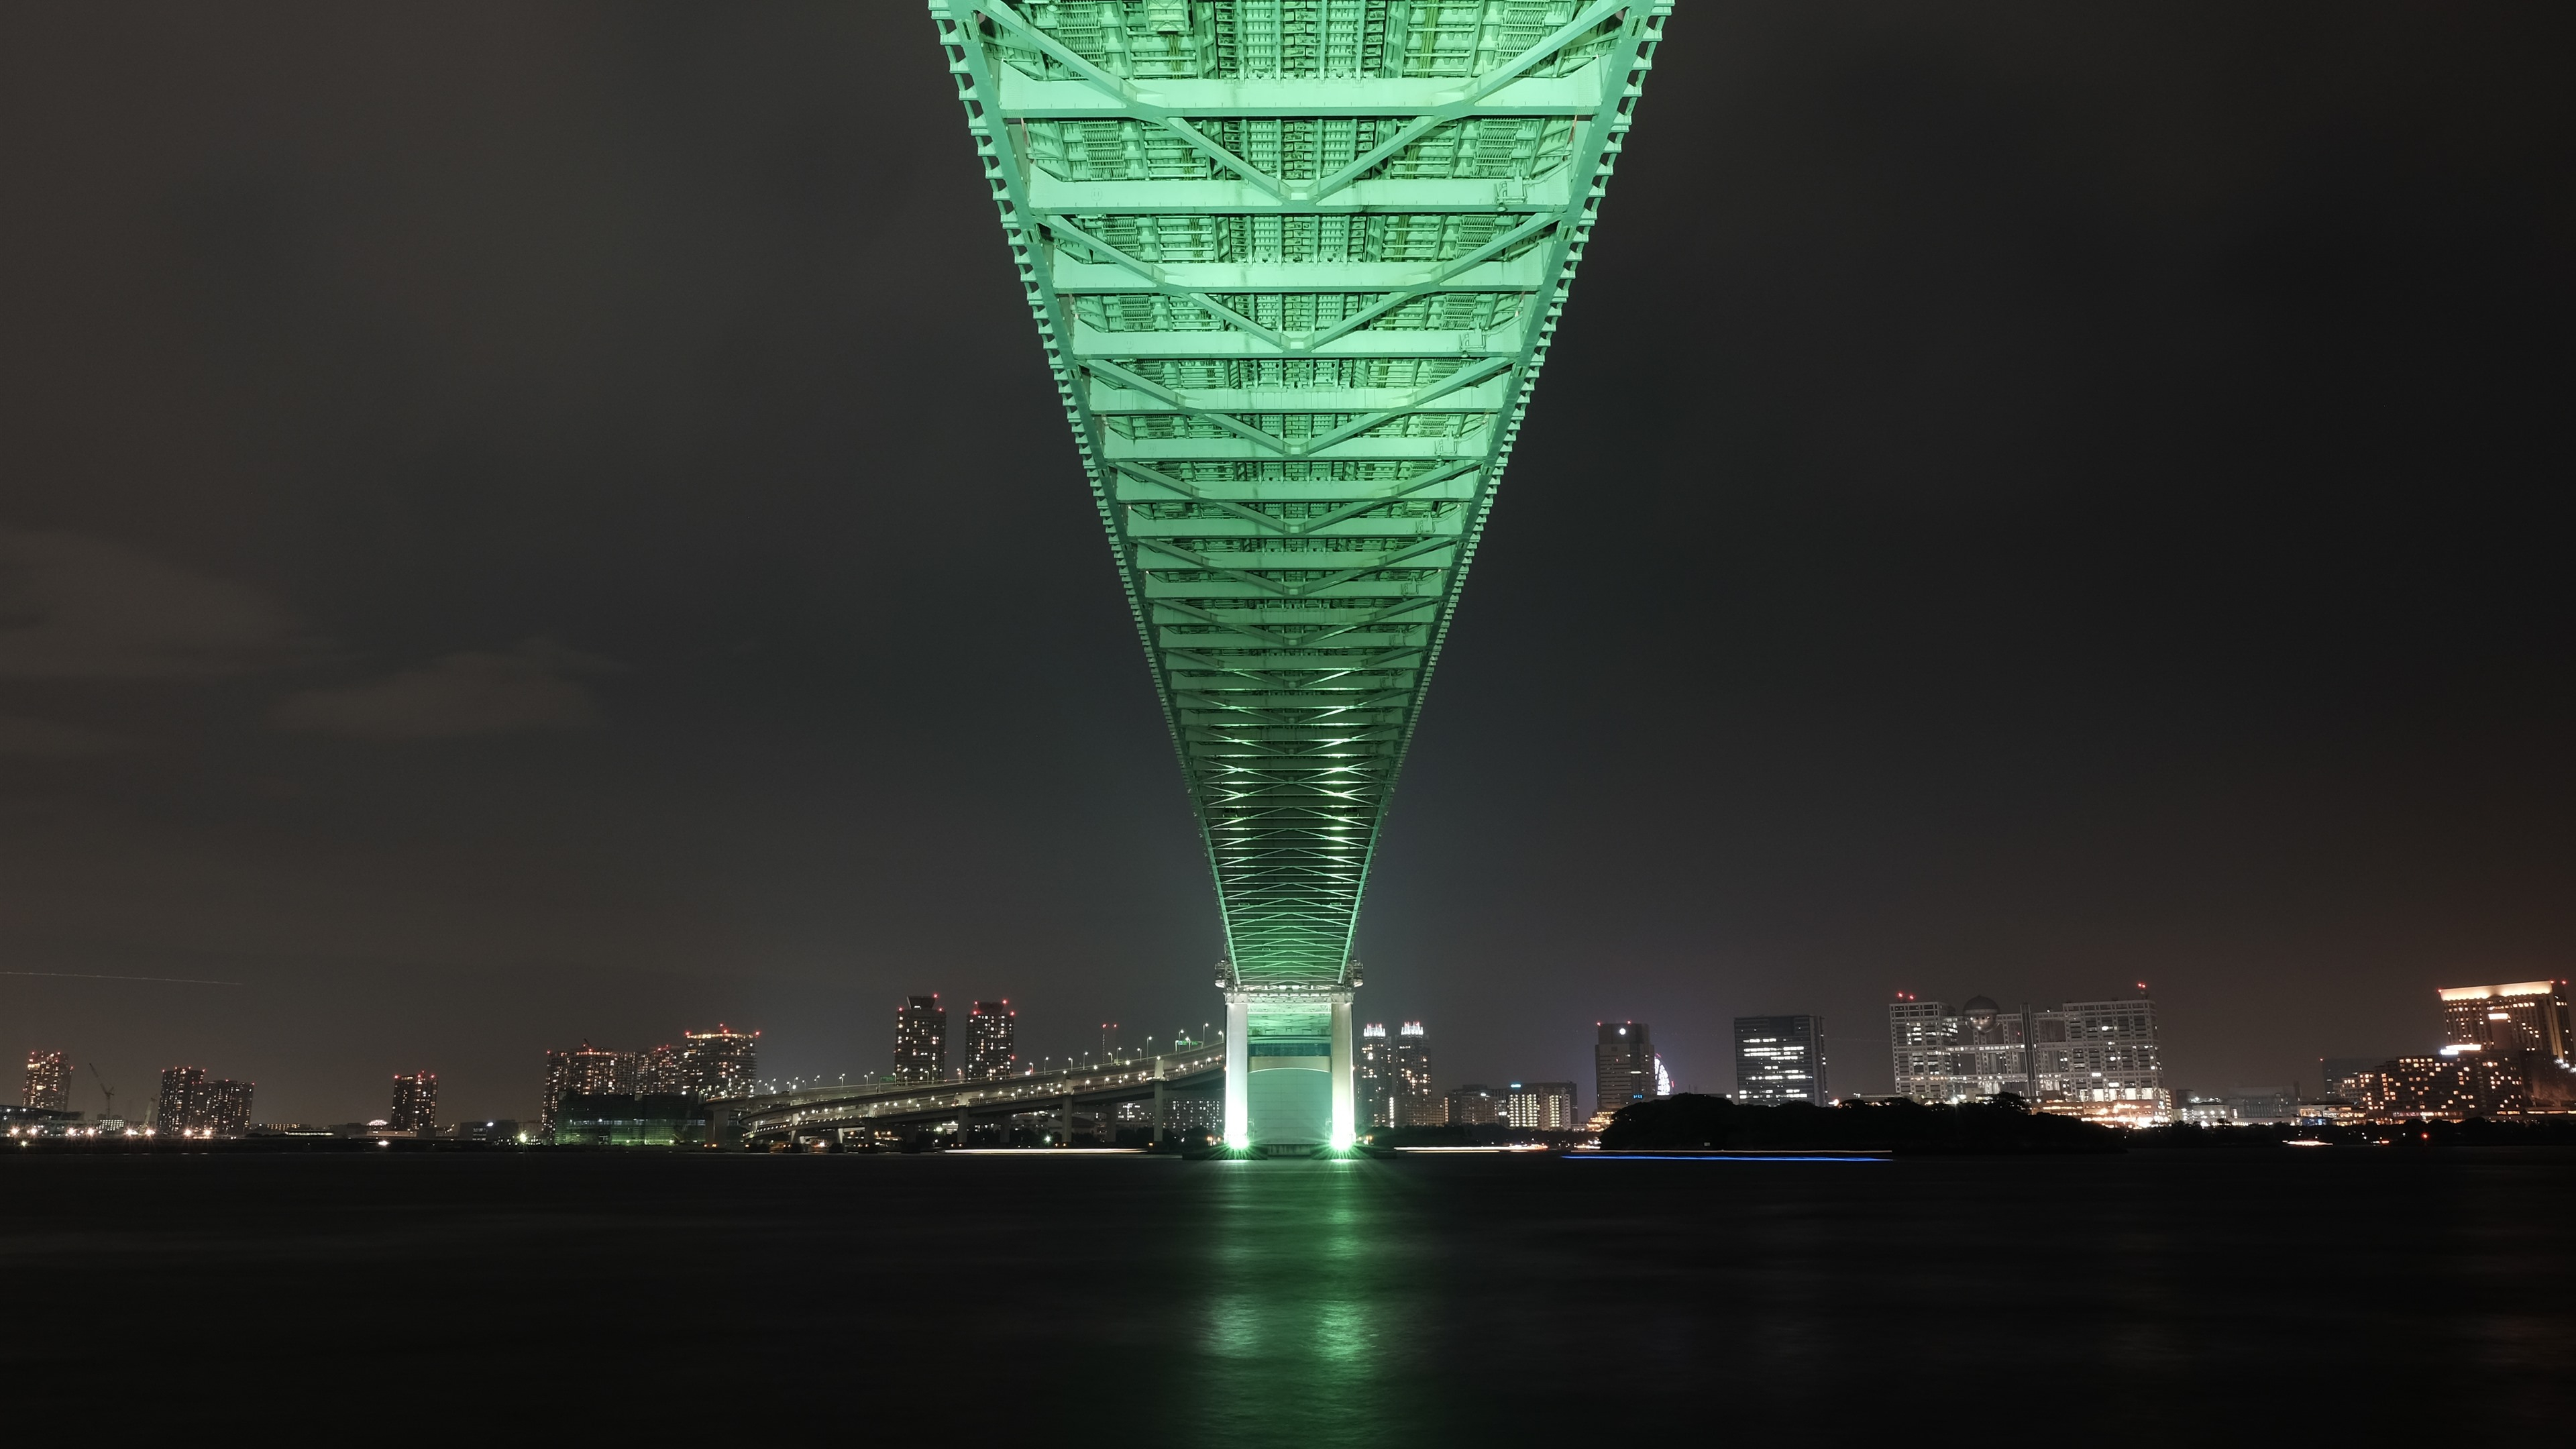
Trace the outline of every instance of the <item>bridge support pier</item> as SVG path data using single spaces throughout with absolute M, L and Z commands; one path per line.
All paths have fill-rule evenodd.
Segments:
M 1232 1150 L 1348 1150 L 1356 1141 L 1352 1012 L 1359 964 L 1352 961 L 1335 981 L 1242 982 L 1227 962 L 1220 983 L 1227 1005 L 1225 1104 L 1227 1147 Z
M 1352 1019 L 1353 1005 L 1349 991 L 1337 993 L 1332 1002 L 1329 1073 L 1331 1135 L 1327 1144 L 1333 1151 L 1346 1151 L 1356 1143 L 1354 1075 L 1354 1049 Z
M 1224 1144 L 1229 1150 L 1247 1150 L 1253 1145 L 1249 1099 L 1250 1036 L 1249 1003 L 1239 992 L 1229 991 L 1226 999 L 1224 1113 Z

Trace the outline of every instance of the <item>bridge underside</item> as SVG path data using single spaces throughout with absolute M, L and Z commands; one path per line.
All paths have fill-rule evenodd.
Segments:
M 977 148 L 1137 620 L 1209 851 L 1228 943 L 1229 1137 L 1240 1144 L 1351 1139 L 1350 947 L 1364 882 L 1433 665 L 1671 4 L 1667 0 L 930 0 Z

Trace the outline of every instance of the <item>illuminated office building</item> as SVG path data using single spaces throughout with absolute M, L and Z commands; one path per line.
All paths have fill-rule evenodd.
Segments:
M 1954 1010 L 1946 1003 L 1903 1000 L 1890 1005 L 1890 1023 L 1896 1093 L 1927 1103 L 1952 1103 L 2007 1093 L 2030 1097 L 2029 1017 L 2025 1011 L 2006 1011 L 1990 998 L 1976 996 Z
M 1393 1126 L 1438 1125 L 1447 1122 L 1446 1102 L 1433 1091 L 1426 1030 L 1421 1022 L 1402 1023 L 1390 1051 Z
M 2569 985 L 2561 981 L 2531 981 L 2501 985 L 2439 988 L 2447 1040 L 2453 1045 L 2475 1045 L 2490 1051 L 2535 1051 L 2562 1061 L 2576 1060 L 2570 1049 L 2576 1038 L 2576 1019 L 2572 1019 Z
M 433 1135 L 436 1129 L 438 1084 L 435 1074 L 424 1071 L 411 1074 L 397 1074 L 393 1079 L 392 1105 L 386 1123 L 391 1129 L 411 1131 L 424 1138 Z
M 2068 1002 L 2054 1006 L 2007 1009 L 1981 995 L 1954 1009 L 1943 1003 L 1901 999 L 1888 1008 L 1897 1094 L 1928 1103 L 1957 1103 L 2010 1093 L 2045 1109 L 2113 1120 L 2157 1120 L 2166 1115 L 2170 1103 L 2164 1087 L 2155 1003 L 2142 995 L 2131 999 Z
M 1597 1023 L 1596 1062 L 1596 1110 L 1614 1114 L 1619 1108 L 1665 1095 L 1647 1023 Z
M 964 1079 L 971 1081 L 988 1081 L 1012 1075 L 1016 1067 L 1015 1011 L 1004 1001 L 974 1001 L 970 1007 L 969 1036 L 964 1064 Z
M 2040 1106 L 2111 1120 L 2157 1118 L 2166 1112 L 2169 1102 L 2163 1077 L 2155 1002 L 2141 994 L 2136 998 L 2071 1002 L 2030 1012 L 2032 1057 L 2031 1086 L 2025 1095 Z
M 1771 1105 L 1788 1102 L 1806 1102 L 1821 1106 L 1828 1103 L 1824 1018 L 1810 1014 L 1739 1017 L 1735 1019 L 1737 1102 L 1752 1105 Z
M 1355 1113 L 1371 1127 L 1393 1127 L 1394 1080 L 1391 1047 L 1383 1023 L 1367 1023 L 1362 1028 L 1354 1070 Z
M 71 1070 L 64 1053 L 59 1052 L 30 1052 L 27 1058 L 23 1102 L 27 1107 L 54 1112 L 69 1112 Z
M 1503 1120 L 1511 1127 L 1550 1131 L 1572 1131 L 1583 1125 L 1577 1114 L 1575 1083 L 1558 1082 L 1510 1083 L 1503 1096 Z
M 894 1055 L 894 1078 L 899 1081 L 937 1081 L 946 1079 L 946 1045 L 945 1012 L 936 994 L 909 997 L 899 1012 Z

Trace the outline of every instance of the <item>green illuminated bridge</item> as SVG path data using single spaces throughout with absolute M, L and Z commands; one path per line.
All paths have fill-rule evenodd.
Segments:
M 930 0 L 972 135 L 1133 609 L 1203 831 L 1227 934 L 1226 1135 L 1235 1147 L 1349 1143 L 1353 1137 L 1351 941 L 1366 874 L 1434 663 L 1672 4 L 1665 0 Z

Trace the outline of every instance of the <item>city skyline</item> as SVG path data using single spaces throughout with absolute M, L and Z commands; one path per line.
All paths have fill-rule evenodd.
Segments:
M 2501 1109 L 2576 1101 L 2576 1071 L 2567 1053 L 2576 1036 L 2576 994 L 2563 979 L 2433 988 L 2439 1049 L 2318 1059 L 2315 1075 L 2285 1085 L 2175 1088 L 2166 1076 L 2157 1005 L 2142 982 L 2128 998 L 2005 1007 L 1982 995 L 1955 1006 L 1899 991 L 1886 1009 L 1891 1093 L 1832 1086 L 1824 1018 L 1810 1013 L 1735 1018 L 1731 1097 L 1752 1105 L 1898 1094 L 1938 1105 L 2013 1095 L 2043 1109 L 2130 1124 L 2289 1120 L 2312 1107 L 2371 1115 Z M 1358 1028 L 1354 1081 L 1362 1127 L 1558 1127 L 1582 1099 L 1573 1082 L 1441 1083 L 1422 1021 L 1405 1021 L 1391 1037 L 1384 1022 Z M 531 1141 L 555 1140 L 560 1097 L 633 1099 L 675 1095 L 703 1101 L 778 1089 L 758 1072 L 759 1033 L 719 1024 L 712 1031 L 684 1030 L 678 1043 L 631 1051 L 592 1046 L 547 1051 Z M 989 1081 L 1091 1061 L 1180 1049 L 1185 1031 L 1126 1044 L 1118 1024 L 1099 1024 L 1095 1051 L 1027 1059 L 1016 1056 L 1017 1012 L 1007 1000 L 974 1000 L 953 1064 L 937 993 L 907 997 L 897 1009 L 896 1068 L 883 1073 L 835 1072 L 794 1081 Z M 1619 1104 L 1708 1088 L 1672 1078 L 1645 1021 L 1593 1023 L 1594 1124 Z M 182 1135 L 236 1135 L 252 1126 L 252 1082 L 208 1078 L 201 1067 L 164 1068 L 157 1097 L 132 1120 L 138 1127 L 168 1118 Z M 442 1125 L 436 1072 L 395 1073 L 392 1105 L 378 1127 L 429 1137 Z M 29 1108 L 75 1116 L 73 1060 L 63 1051 L 28 1052 L 22 1097 Z

